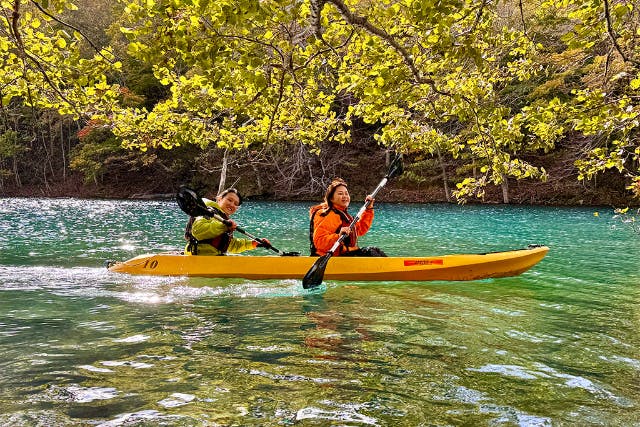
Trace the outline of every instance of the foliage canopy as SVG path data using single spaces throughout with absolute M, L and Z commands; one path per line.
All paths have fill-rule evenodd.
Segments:
M 82 55 L 81 46 L 89 43 L 83 33 L 59 18 L 64 10 L 77 7 L 71 0 L 3 0 L 0 22 L 0 92 L 3 107 L 13 101 L 100 121 L 128 147 L 142 149 L 193 144 L 243 150 L 275 144 L 305 143 L 313 152 L 321 142 L 348 143 L 355 122 L 370 126 L 380 144 L 398 152 L 446 155 L 468 162 L 478 173 L 457 184 L 457 197 L 481 196 L 487 183 L 502 184 L 509 178 L 546 179 L 546 170 L 535 163 L 536 154 L 549 151 L 568 138 L 586 137 L 589 144 L 576 164 L 584 180 L 604 170 L 615 169 L 629 178 L 629 187 L 640 196 L 639 139 L 640 52 L 637 1 L 541 0 L 530 2 L 471 0 L 215 0 L 117 0 L 122 13 L 117 24 L 127 49 L 118 54 L 116 47 L 95 48 L 92 56 Z M 148 108 L 127 101 L 120 55 L 151 68 L 157 80 L 168 89 L 167 96 Z

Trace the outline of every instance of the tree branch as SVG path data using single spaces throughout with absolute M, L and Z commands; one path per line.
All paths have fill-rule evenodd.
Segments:
M 528 37 L 527 33 L 527 29 L 524 14 L 523 1 L 521 0 L 519 0 L 519 6 L 521 22 L 522 22 L 523 30 L 524 35 Z
M 74 104 L 68 100 L 56 85 L 52 82 L 43 66 L 38 59 L 35 58 L 26 51 L 19 29 L 20 7 L 20 0 L 15 0 L 12 14 L 11 31 L 13 34 L 18 50 L 23 58 L 25 67 L 31 68 L 29 62 L 33 63 L 38 71 L 42 76 L 49 87 L 65 102 L 75 110 L 77 114 L 81 115 Z M 26 74 L 23 78 L 27 79 Z
M 417 83 L 430 85 L 434 91 L 439 92 L 435 87 L 434 80 L 423 76 L 417 68 L 409 52 L 384 30 L 377 27 L 368 22 L 367 18 L 353 13 L 349 9 L 342 0 L 325 0 L 329 3 L 333 4 L 338 10 L 343 17 L 349 24 L 363 28 L 368 32 L 379 37 L 391 46 L 402 58 L 405 64 L 410 70 L 414 78 Z
M 604 12 L 606 21 L 607 31 L 609 37 L 615 49 L 622 58 L 624 62 L 630 62 L 636 65 L 640 65 L 640 61 L 634 60 L 629 58 L 625 55 L 617 41 L 617 37 L 613 28 L 610 10 L 609 0 L 603 0 L 604 8 Z
M 51 14 L 42 7 L 38 2 L 34 0 L 30 0 L 42 13 L 57 22 L 79 33 L 89 44 L 99 55 L 112 64 L 112 61 L 103 55 L 100 49 L 91 41 L 89 37 L 84 34 L 81 30 L 74 26 L 65 22 Z
M 321 13 L 324 6 L 326 0 L 310 0 L 311 19 L 311 23 L 313 31 L 316 37 L 324 41 L 322 32 L 321 19 Z
M 278 111 L 283 98 L 284 90 L 284 82 L 286 71 L 284 64 L 283 65 L 279 81 L 278 95 L 278 99 L 271 115 L 270 120 L 269 126 L 266 137 L 265 143 L 268 144 L 272 131 L 274 124 L 275 117 Z

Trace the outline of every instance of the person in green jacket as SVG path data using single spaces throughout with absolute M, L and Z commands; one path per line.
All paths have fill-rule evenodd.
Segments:
M 227 253 L 239 253 L 265 246 L 255 240 L 236 238 L 232 234 L 238 225 L 230 217 L 236 212 L 242 203 L 242 197 L 236 188 L 228 188 L 218 195 L 215 201 L 204 199 L 205 204 L 226 220 L 227 225 L 214 218 L 196 217 L 191 217 L 185 230 L 185 237 L 189 242 L 184 250 L 186 255 L 223 255 Z M 260 239 L 269 244 L 268 239 Z

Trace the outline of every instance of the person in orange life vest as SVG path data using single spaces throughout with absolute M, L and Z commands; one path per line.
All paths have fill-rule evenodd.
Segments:
M 185 254 L 192 255 L 223 255 L 227 253 L 238 253 L 264 246 L 254 240 L 237 238 L 232 235 L 238 224 L 229 218 L 236 212 L 242 203 L 242 197 L 236 188 L 230 188 L 225 190 L 217 196 L 215 201 L 204 199 L 206 205 L 223 218 L 228 220 L 231 224 L 227 225 L 213 218 L 198 217 L 190 219 L 185 230 L 185 237 L 189 242 L 185 249 Z M 261 239 L 268 243 L 268 239 Z
M 369 195 L 365 200 L 371 200 L 370 204 L 352 230 L 348 227 L 354 218 L 346 211 L 351 201 L 346 182 L 340 178 L 336 178 L 331 182 L 326 191 L 323 203 L 310 207 L 310 229 L 311 255 L 321 256 L 326 254 L 343 233 L 347 236 L 335 252 L 333 256 L 386 256 L 383 251 L 374 247 L 358 248 L 357 243 L 357 238 L 367 233 L 370 228 L 374 218 L 374 211 L 373 207 L 374 199 Z

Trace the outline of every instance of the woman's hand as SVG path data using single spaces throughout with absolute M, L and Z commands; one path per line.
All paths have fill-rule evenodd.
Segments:
M 228 228 L 230 231 L 234 231 L 237 227 L 237 223 L 231 219 L 227 219 L 222 222 L 228 227 Z
M 255 248 L 259 247 L 263 247 L 267 248 L 271 246 L 271 244 L 269 240 L 265 238 L 263 238 L 261 239 L 252 241 L 254 249 Z
M 367 208 L 368 209 L 373 209 L 373 207 L 375 200 L 371 195 L 367 195 L 366 199 L 364 200 L 370 202 Z

